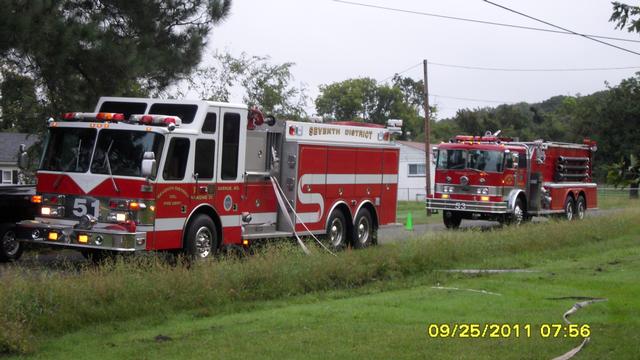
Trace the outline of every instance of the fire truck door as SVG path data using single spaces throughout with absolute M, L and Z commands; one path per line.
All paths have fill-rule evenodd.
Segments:
M 217 137 L 217 121 L 219 113 L 219 108 L 209 108 L 201 129 L 203 135 L 195 140 L 195 152 L 193 168 L 193 177 L 194 179 L 192 193 L 194 202 L 193 206 L 203 202 L 211 203 L 215 197 L 216 189 L 214 182 L 215 176 L 215 165 L 217 162 L 217 153 L 216 149 Z
M 247 110 L 228 108 L 221 108 L 219 126 L 217 147 L 218 151 L 216 169 L 216 191 L 214 201 L 214 207 L 220 216 L 223 228 L 224 243 L 240 241 L 240 216 L 241 209 L 240 205 L 242 198 L 244 182 L 246 142 Z

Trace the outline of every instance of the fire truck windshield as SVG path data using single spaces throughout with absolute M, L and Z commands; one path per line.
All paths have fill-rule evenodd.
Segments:
M 456 170 L 468 169 L 489 172 L 503 172 L 503 153 L 499 151 L 483 150 L 469 150 L 447 149 L 440 149 L 438 153 L 437 169 L 447 169 Z
M 149 151 L 153 151 L 158 162 L 160 159 L 161 153 L 164 142 L 164 136 L 153 132 L 105 129 L 100 131 L 91 166 L 92 173 L 140 177 L 142 176 L 141 165 L 144 153 Z
M 499 151 L 475 150 L 469 150 L 468 168 L 488 172 L 502 172 L 503 168 L 503 153 Z
M 73 172 L 86 172 L 88 169 L 92 151 L 96 135 L 96 130 L 87 128 L 50 128 L 49 136 L 46 147 L 41 168 L 43 170 Z

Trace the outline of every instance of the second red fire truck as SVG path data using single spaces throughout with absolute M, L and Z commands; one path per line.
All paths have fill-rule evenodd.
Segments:
M 184 101 L 132 98 L 101 98 L 94 113 L 67 113 L 60 121 L 51 121 L 40 168 L 37 172 L 37 194 L 33 199 L 39 206 L 37 219 L 18 224 L 18 236 L 23 241 L 78 249 L 89 255 L 104 251 L 179 250 L 195 257 L 205 258 L 224 246 L 248 246 L 258 239 L 294 236 L 307 231 L 326 236 L 333 249 L 366 247 L 376 242 L 376 230 L 381 225 L 395 222 L 398 173 L 398 149 L 391 140 L 391 134 L 398 129 L 359 123 L 308 123 L 276 120 L 244 105 L 201 101 Z
M 449 228 L 459 228 L 462 219 L 483 219 L 511 223 L 520 223 L 534 216 L 553 215 L 561 216 L 569 220 L 583 218 L 587 209 L 597 208 L 597 186 L 592 177 L 593 155 L 597 148 L 595 142 L 585 139 L 584 144 L 576 144 L 544 141 L 520 142 L 487 133 L 483 136 L 457 136 L 448 143 L 442 143 L 433 149 L 436 167 L 434 192 L 427 197 L 427 208 L 434 211 L 442 211 L 444 224 Z

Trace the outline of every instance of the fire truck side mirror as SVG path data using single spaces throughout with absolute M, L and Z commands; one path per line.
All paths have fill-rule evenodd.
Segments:
M 28 155 L 26 151 L 26 146 L 25 144 L 21 144 L 19 148 L 18 162 L 17 163 L 18 167 L 23 170 L 27 168 L 28 166 Z
M 149 178 L 155 173 L 156 169 L 156 163 L 155 154 L 152 152 L 145 152 L 143 156 L 143 158 L 141 166 L 142 175 L 147 178 Z
M 514 169 L 518 169 L 519 165 L 519 154 L 514 152 L 514 153 L 511 154 L 513 165 L 512 163 L 512 168 Z

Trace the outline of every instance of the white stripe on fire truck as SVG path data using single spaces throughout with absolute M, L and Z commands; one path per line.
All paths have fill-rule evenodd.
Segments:
M 323 184 L 333 185 L 346 184 L 363 184 L 396 183 L 398 182 L 398 178 L 397 174 L 322 174 L 304 174 L 299 182 L 304 185 Z
M 157 218 L 155 221 L 155 231 L 169 231 L 182 230 L 185 224 L 186 218 Z M 219 216 L 223 227 L 233 227 L 240 226 L 240 215 L 227 215 L 223 216 Z

